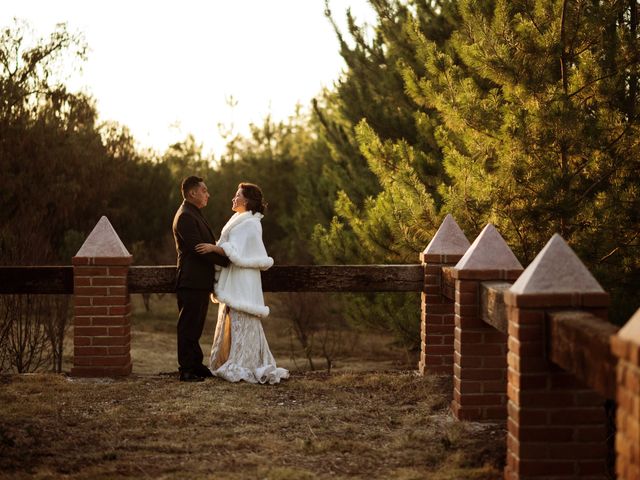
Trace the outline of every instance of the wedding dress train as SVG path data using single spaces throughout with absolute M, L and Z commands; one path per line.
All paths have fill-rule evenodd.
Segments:
M 214 375 L 232 382 L 237 382 L 242 380 L 252 383 L 265 383 L 274 384 L 289 377 L 289 373 L 286 369 L 277 367 L 274 357 L 270 351 L 260 318 L 245 312 L 236 310 L 221 303 L 219 305 L 218 318 L 215 331 L 210 360 L 210 369 Z

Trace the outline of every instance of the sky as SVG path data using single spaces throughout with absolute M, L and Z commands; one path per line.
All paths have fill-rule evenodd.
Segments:
M 0 12 L 0 27 L 11 26 L 14 17 L 28 22 L 36 36 L 45 37 L 60 23 L 66 23 L 69 31 L 82 33 L 89 47 L 88 57 L 65 83 L 74 91 L 85 91 L 96 99 L 100 119 L 114 121 L 129 127 L 140 148 L 152 148 L 161 153 L 171 144 L 183 140 L 191 133 L 204 147 L 205 152 L 218 157 L 225 150 L 219 124 L 245 135 L 251 122 L 260 124 L 268 113 L 276 120 L 285 120 L 294 113 L 297 103 L 308 109 L 311 99 L 325 87 L 331 87 L 344 68 L 336 36 L 330 23 L 324 15 L 324 0 L 126 0 L 96 2 L 83 0 L 3 0 Z M 375 16 L 366 0 L 329 0 L 330 8 L 342 30 L 346 30 L 345 11 L 350 7 L 359 23 L 374 23 Z M 227 103 L 231 95 L 238 104 L 233 108 Z

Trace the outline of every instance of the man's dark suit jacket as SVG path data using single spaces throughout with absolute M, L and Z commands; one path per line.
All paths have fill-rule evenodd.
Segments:
M 215 236 L 198 208 L 185 200 L 176 213 L 173 223 L 173 233 L 176 245 L 177 259 L 176 288 L 187 288 L 213 291 L 215 276 L 214 265 L 229 266 L 229 258 L 216 253 L 200 254 L 196 252 L 195 246 L 200 243 L 210 243 L 215 244 Z

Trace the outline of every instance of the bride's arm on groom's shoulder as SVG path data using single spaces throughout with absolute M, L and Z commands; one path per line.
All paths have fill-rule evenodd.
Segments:
M 209 243 L 198 243 L 195 248 L 196 252 L 200 254 L 215 253 L 222 255 L 226 255 L 225 254 L 224 250 L 220 247 L 216 245 Z

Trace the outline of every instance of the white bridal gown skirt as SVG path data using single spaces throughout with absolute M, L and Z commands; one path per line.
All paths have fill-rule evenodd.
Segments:
M 253 315 L 230 308 L 223 304 L 219 304 L 218 316 L 212 348 L 209 367 L 214 375 L 232 382 L 237 382 L 242 380 L 252 383 L 265 383 L 274 384 L 289 377 L 289 371 L 283 368 L 278 368 L 269 348 L 260 319 Z

